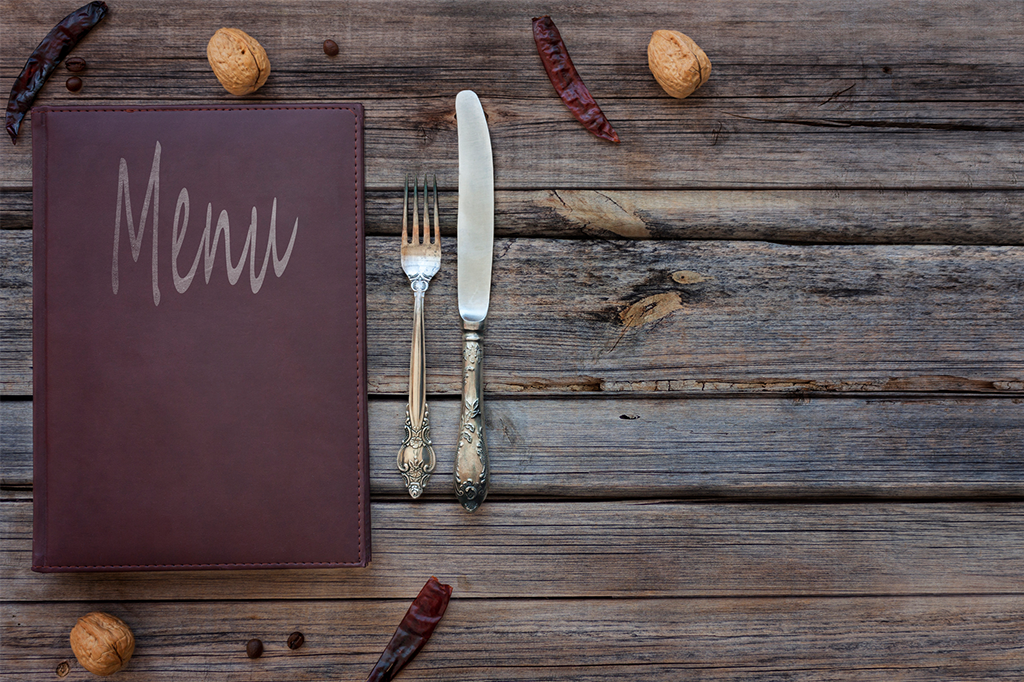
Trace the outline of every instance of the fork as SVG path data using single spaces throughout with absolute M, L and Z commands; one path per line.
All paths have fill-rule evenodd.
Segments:
M 414 314 L 408 401 L 405 425 L 405 438 L 397 455 L 397 467 L 412 498 L 419 498 L 437 463 L 430 439 L 429 412 L 426 399 L 424 314 L 424 298 L 431 279 L 440 269 L 441 249 L 437 207 L 436 173 L 433 177 L 433 241 L 429 233 L 427 178 L 423 178 L 423 229 L 421 233 L 418 212 L 417 178 L 413 180 L 412 233 L 408 231 L 409 204 L 409 174 L 405 179 L 405 196 L 403 210 L 401 254 L 401 264 L 410 281 L 414 296 Z

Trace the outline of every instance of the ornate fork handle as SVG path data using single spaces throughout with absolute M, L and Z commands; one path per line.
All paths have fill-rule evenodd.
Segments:
M 433 236 L 431 240 L 426 177 L 423 186 L 423 223 L 421 232 L 418 214 L 418 194 L 415 182 L 413 186 L 412 229 L 409 234 L 409 178 L 407 175 L 403 211 L 401 258 L 403 269 L 409 278 L 414 295 L 413 335 L 410 360 L 409 391 L 405 425 L 405 436 L 397 456 L 397 467 L 411 496 L 418 499 L 437 463 L 430 439 L 429 412 L 426 401 L 424 309 L 425 295 L 432 277 L 439 271 L 441 259 L 440 230 L 438 220 L 436 175 L 434 179 L 433 198 Z
M 397 466 L 405 481 L 405 485 L 413 498 L 418 498 L 423 491 L 429 478 L 436 466 L 436 459 L 430 438 L 429 411 L 426 400 L 424 312 L 424 300 L 430 277 L 419 276 L 411 279 L 414 296 L 414 312 L 413 335 L 410 363 L 409 393 L 405 425 L 405 438 L 398 453 Z
M 463 507 L 469 511 L 475 511 L 486 498 L 489 473 L 489 464 L 486 444 L 483 411 L 483 391 L 482 370 L 483 350 L 481 339 L 482 323 L 464 322 L 463 343 L 464 370 L 463 375 L 463 407 L 454 473 L 456 494 Z

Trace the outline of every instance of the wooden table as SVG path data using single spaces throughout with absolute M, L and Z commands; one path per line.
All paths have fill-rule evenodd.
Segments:
M 1024 672 L 1024 6 L 1019 0 L 901 2 L 744 0 L 701 4 L 640 0 L 609 7 L 509 2 L 136 2 L 113 0 L 111 14 L 75 51 L 89 63 L 81 93 L 68 93 L 62 66 L 37 102 L 128 104 L 233 102 L 206 65 L 205 42 L 221 25 L 243 28 L 263 43 L 273 64 L 269 82 L 247 101 L 359 101 L 365 105 L 373 562 L 367 570 L 41 575 L 31 573 L 31 124 L 16 147 L 1 143 L 2 497 L 0 501 L 0 677 L 15 680 L 56 680 L 59 663 L 70 661 L 69 681 L 91 677 L 73 658 L 67 636 L 78 615 L 97 608 L 124 618 L 138 637 L 136 656 L 116 680 L 362 680 L 419 588 L 432 573 L 455 587 L 453 603 L 426 650 L 399 676 L 403 680 L 1020 680 Z M 495 158 L 497 240 L 485 372 L 494 485 L 486 505 L 470 516 L 450 491 L 461 367 L 454 266 L 458 152 L 453 97 L 465 87 L 477 91 L 488 115 Z M 397 259 L 403 173 L 438 171 L 446 258 L 428 297 L 428 381 L 440 471 L 422 500 L 409 500 L 393 465 L 404 411 L 412 298 Z M 594 138 L 573 119 L 544 75 L 531 35 L 530 19 L 551 13 L 579 69 L 623 140 L 618 146 Z M 666 97 L 648 72 L 645 49 L 653 29 L 681 29 L 704 47 L 714 64 L 710 82 L 685 101 Z M 51 26 L 79 3 L 3 0 L 0 88 L 5 94 L 31 50 Z M 245 642 L 257 636 L 267 648 L 260 660 L 245 657 Z M 284 642 L 294 629 L 306 634 L 306 646 L 291 652 Z M 341 55 L 324 56 L 325 38 L 337 41 Z

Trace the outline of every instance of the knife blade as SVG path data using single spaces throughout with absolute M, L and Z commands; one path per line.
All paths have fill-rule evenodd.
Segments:
M 457 234 L 458 254 L 458 289 L 459 309 L 463 327 L 463 405 L 454 474 L 456 495 L 465 510 L 475 511 L 487 495 L 490 474 L 483 413 L 482 348 L 482 331 L 488 311 L 493 253 L 494 196 L 492 154 L 486 119 L 478 95 L 466 89 L 456 95 L 456 110 L 459 156 L 459 189 Z

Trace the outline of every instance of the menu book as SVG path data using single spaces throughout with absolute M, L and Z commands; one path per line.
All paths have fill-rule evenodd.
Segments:
M 33 571 L 73 571 L 365 566 L 370 560 L 365 338 L 362 109 L 358 104 L 141 108 L 41 107 L 32 112 L 34 217 L 34 510 Z

